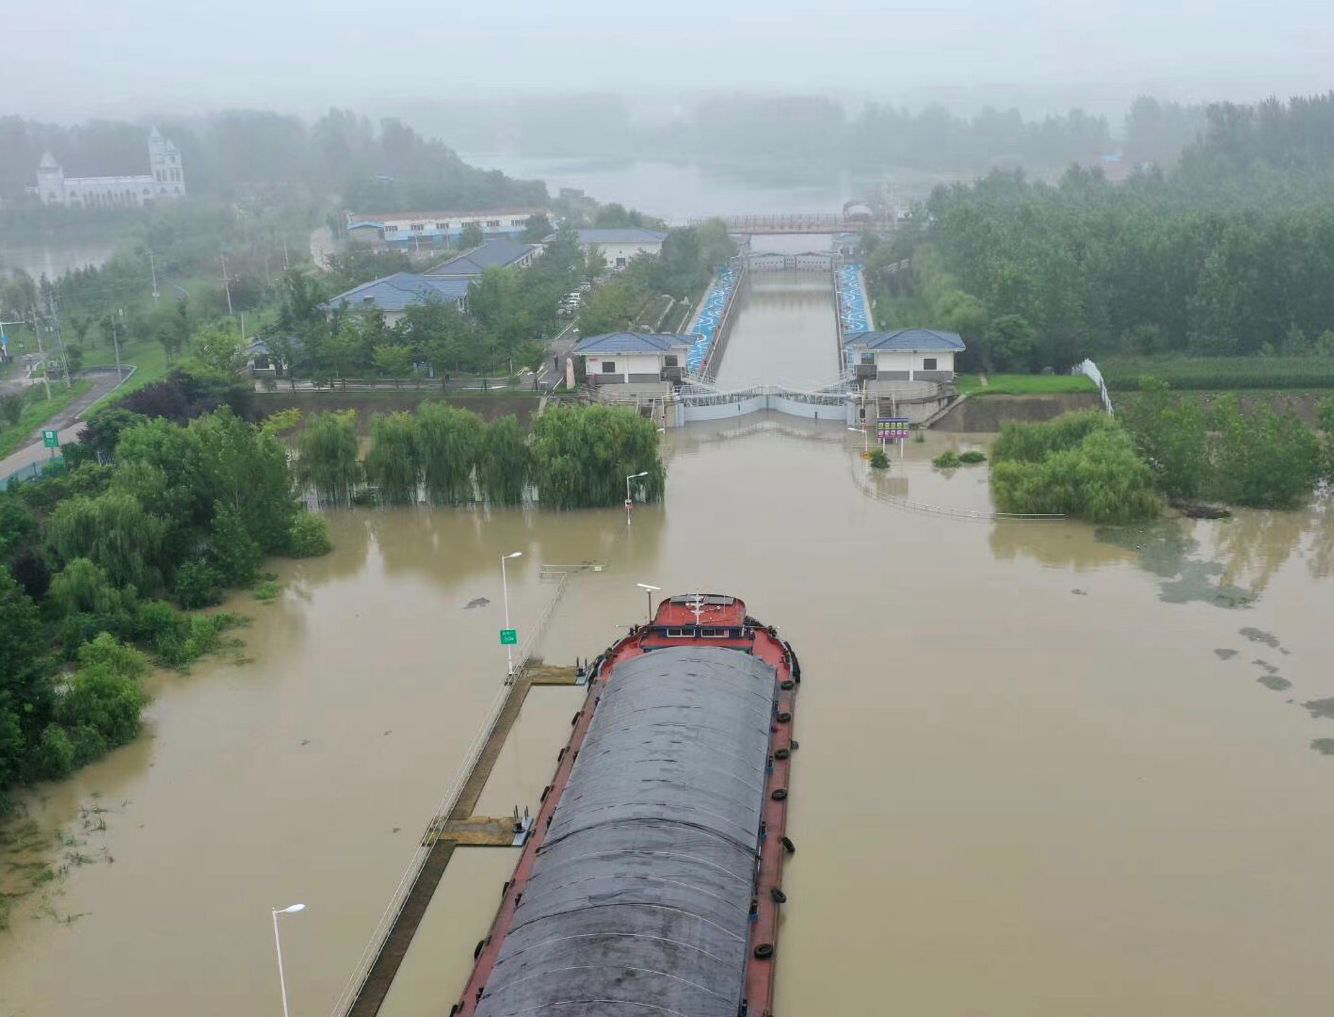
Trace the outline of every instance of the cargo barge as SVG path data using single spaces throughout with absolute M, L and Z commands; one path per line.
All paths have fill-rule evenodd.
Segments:
M 771 1014 L 785 856 L 795 849 L 785 832 L 799 663 L 793 650 L 774 630 L 748 616 L 743 601 L 727 595 L 690 595 L 662 601 L 649 624 L 637 627 L 589 664 L 587 696 L 564 747 L 488 936 L 477 945 L 473 972 L 450 1014 L 471 1017 L 642 1017 L 650 1013 L 690 1017 L 767 1017 Z

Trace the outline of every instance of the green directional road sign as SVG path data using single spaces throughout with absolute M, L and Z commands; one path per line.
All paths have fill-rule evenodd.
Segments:
M 517 645 L 517 629 L 510 628 L 500 630 L 500 645 Z
M 59 447 L 59 436 L 57 431 L 53 429 L 44 429 L 42 432 L 43 443 L 44 447 L 51 448 L 55 448 Z

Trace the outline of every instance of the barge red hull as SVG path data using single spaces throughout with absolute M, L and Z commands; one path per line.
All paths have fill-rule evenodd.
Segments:
M 786 833 L 789 780 L 793 751 L 797 745 L 792 736 L 800 666 L 794 651 L 774 630 L 747 616 L 744 602 L 725 595 L 704 595 L 697 597 L 673 597 L 660 603 L 651 624 L 635 627 L 590 664 L 587 696 L 581 709 L 573 718 L 571 738 L 559 754 L 555 776 L 544 792 L 531 835 L 524 846 L 511 881 L 505 885 L 502 900 L 488 937 L 478 944 L 474 967 L 461 997 L 449 1014 L 474 1016 L 488 994 L 487 986 L 516 918 L 516 912 L 543 849 L 554 815 L 570 787 L 572 771 L 606 689 L 616 681 L 617 669 L 658 649 L 704 647 L 730 650 L 756 658 L 772 669 L 774 688 L 755 855 L 744 971 L 736 972 L 740 983 L 738 1013 L 747 1017 L 769 1017 L 772 1013 L 780 908 L 786 899 L 781 889 L 784 859 L 794 848 Z

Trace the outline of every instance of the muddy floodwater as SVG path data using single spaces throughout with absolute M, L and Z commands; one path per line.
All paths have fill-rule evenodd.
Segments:
M 31 850 L 63 873 L 17 905 L 0 940 L 0 1017 L 89 1014 L 158 1017 L 279 1013 L 269 908 L 302 901 L 308 910 L 283 918 L 283 944 L 295 1017 L 327 1014 L 505 676 L 499 554 L 522 550 L 509 569 L 512 618 L 526 639 L 561 587 L 541 577 L 542 564 L 606 563 L 569 579 L 538 645 L 553 664 L 596 654 L 647 611 L 639 581 L 672 590 L 733 592 L 792 641 L 804 663 L 789 828 L 798 850 L 788 864 L 778 980 L 779 1012 L 791 1015 L 904 1013 L 925 1017 L 1324 1015 L 1334 1012 L 1334 759 L 1311 744 L 1334 736 L 1334 720 L 1302 705 L 1333 698 L 1334 517 L 1327 508 L 1107 531 L 1075 522 L 997 522 L 959 516 L 989 509 L 985 465 L 941 474 L 928 461 L 960 437 L 909 443 L 886 477 L 870 475 L 845 427 L 762 416 L 666 433 L 667 499 L 659 506 L 590 512 L 351 510 L 330 515 L 336 550 L 326 558 L 277 564 L 283 594 L 269 605 L 239 594 L 227 607 L 251 616 L 242 651 L 157 679 L 143 737 L 66 782 L 40 787 L 26 802 L 35 828 L 64 840 Z M 394 1017 L 444 1014 L 457 996 L 515 858 L 511 848 L 458 851 L 383 1012 Z M 534 689 L 478 810 L 492 815 L 537 802 L 579 699 L 572 689 Z
M 758 384 L 778 385 L 799 389 L 814 389 L 836 382 L 839 373 L 836 305 L 828 273 L 787 271 L 773 272 L 750 272 L 738 298 L 736 314 L 715 382 L 722 389 L 742 388 Z

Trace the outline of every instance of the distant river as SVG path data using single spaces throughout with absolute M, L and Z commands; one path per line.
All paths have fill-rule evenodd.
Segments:
M 92 266 L 99 266 L 111 257 L 120 242 L 118 238 L 54 242 L 46 244 L 12 244 L 0 235 L 0 273 L 7 273 L 12 270 L 23 269 L 36 279 L 44 275 L 53 279 L 71 270 Z
M 630 159 L 582 159 L 522 156 L 506 153 L 474 153 L 461 155 L 465 162 L 487 169 L 497 169 L 517 179 L 544 179 L 553 198 L 563 187 L 578 188 L 600 202 L 617 202 L 675 222 L 702 216 L 780 212 L 836 212 L 845 201 L 864 196 L 880 177 L 835 170 L 800 169 L 784 166 L 737 168 Z

